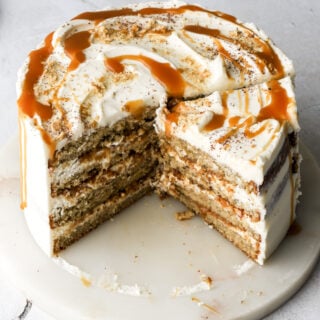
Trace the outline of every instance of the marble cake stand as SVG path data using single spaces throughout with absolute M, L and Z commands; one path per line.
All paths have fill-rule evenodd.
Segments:
M 175 219 L 175 212 L 183 209 L 182 205 L 171 199 L 160 201 L 155 195 L 146 197 L 68 249 L 57 260 L 50 259 L 39 249 L 29 232 L 22 213 L 19 209 L 18 146 L 16 137 L 0 153 L 0 240 L 1 272 L 39 306 L 57 319 L 159 320 L 168 319 L 200 320 L 205 319 L 257 319 L 269 313 L 294 294 L 307 278 L 317 260 L 320 250 L 320 198 L 318 194 L 320 187 L 320 171 L 308 150 L 302 147 L 304 159 L 302 169 L 303 183 L 302 187 L 303 195 L 298 210 L 298 223 L 302 230 L 294 235 L 288 235 L 266 265 L 261 267 L 252 262 L 214 231 L 197 218 L 182 222 Z

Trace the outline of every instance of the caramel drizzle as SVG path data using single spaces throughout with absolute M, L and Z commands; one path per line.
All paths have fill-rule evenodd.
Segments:
M 115 57 L 106 59 L 105 62 L 106 67 L 113 72 L 119 73 L 124 71 L 124 66 L 122 63 L 123 60 L 133 60 L 141 62 L 144 66 L 148 68 L 152 74 L 166 89 L 170 96 L 179 98 L 183 96 L 186 84 L 184 80 L 179 71 L 175 69 L 168 63 L 162 63 L 145 56 L 141 55 L 123 55 Z
M 269 92 L 271 96 L 271 102 L 265 107 L 261 109 L 257 117 L 257 121 L 262 121 L 266 119 L 276 119 L 281 123 L 290 119 L 290 117 L 287 110 L 289 105 L 292 101 L 292 99 L 288 97 L 286 90 L 280 85 L 278 81 L 274 80 L 268 82 Z
M 83 50 L 84 50 L 90 46 L 90 43 L 89 39 L 91 34 L 89 31 L 83 31 L 81 32 L 75 33 L 66 39 L 64 43 L 64 50 L 66 54 L 70 59 L 71 60 L 69 65 L 68 70 L 69 71 L 75 70 L 79 65 L 80 63 L 84 62 L 86 58 L 84 52 L 83 54 Z
M 17 102 L 20 109 L 22 113 L 32 118 L 36 113 L 43 121 L 49 120 L 52 116 L 53 112 L 51 106 L 44 105 L 37 101 L 34 91 L 34 87 L 43 73 L 45 64 L 45 62 L 51 53 L 53 49 L 51 42 L 52 42 L 53 33 L 50 33 L 45 39 L 44 46 L 31 52 L 29 55 L 29 67 L 27 72 L 25 76 L 25 80 L 22 88 L 22 92 Z
M 172 135 L 171 134 L 172 123 L 178 124 L 179 118 L 180 115 L 183 110 L 186 107 L 184 102 L 181 102 L 179 103 L 173 107 L 173 109 L 166 114 L 165 129 L 165 134 L 168 136 Z
M 145 109 L 145 105 L 143 100 L 131 100 L 133 101 L 128 101 L 124 106 L 124 110 L 133 115 L 133 117 L 140 118 L 142 115 Z
M 217 140 L 218 143 L 222 143 L 235 134 L 242 128 L 244 128 L 244 134 L 247 138 L 251 139 L 262 133 L 267 127 L 267 123 L 263 124 L 260 128 L 255 131 L 250 130 L 253 125 L 264 120 L 270 119 L 274 119 L 280 122 L 281 124 L 290 119 L 287 109 L 292 100 L 292 99 L 288 97 L 286 90 L 282 87 L 278 81 L 273 80 L 268 83 L 270 98 L 270 102 L 268 105 L 261 109 L 257 117 L 251 116 L 239 124 L 241 117 L 239 116 L 235 116 L 228 119 L 229 123 L 232 128 L 229 132 Z M 222 98 L 223 114 L 215 114 L 213 118 L 208 123 L 204 128 L 204 131 L 209 131 L 220 128 L 223 126 L 228 114 L 227 100 L 228 96 L 228 92 L 223 92 L 221 100 Z M 248 110 L 249 100 L 248 93 L 246 93 L 245 100 L 246 105 L 244 109 Z
M 34 92 L 34 86 L 38 81 L 44 70 L 45 61 L 53 51 L 52 40 L 53 32 L 46 37 L 44 46 L 39 49 L 35 50 L 30 53 L 30 58 L 29 69 L 26 75 L 21 95 L 18 100 L 18 104 L 22 112 L 30 117 L 34 117 L 34 114 L 38 114 L 42 120 L 46 121 L 52 117 L 52 110 L 51 106 L 43 105 L 36 100 Z M 78 15 L 71 20 L 84 19 L 97 22 L 107 19 L 124 16 L 150 15 L 161 14 L 181 14 L 187 11 L 197 11 L 215 15 L 223 19 L 240 25 L 235 17 L 218 11 L 210 11 L 195 5 L 185 5 L 177 8 L 144 8 L 134 11 L 133 9 L 127 8 L 116 10 L 112 10 L 92 12 L 85 12 Z M 85 56 L 83 50 L 90 45 L 89 41 L 90 31 L 83 31 L 70 36 L 65 42 L 65 51 L 71 60 L 68 71 L 74 70 L 79 64 L 85 60 Z M 268 62 L 267 65 L 274 65 L 280 74 L 281 64 L 278 57 L 274 53 L 270 45 L 260 41 L 265 46 L 261 53 L 256 54 L 262 57 Z M 204 32 L 203 27 L 193 27 L 193 31 Z M 209 31 L 220 38 L 226 38 L 215 31 Z M 247 30 L 256 37 L 256 35 L 249 29 Z M 178 96 L 182 93 L 173 93 Z
M 20 137 L 19 141 L 20 161 L 20 197 L 21 201 L 20 206 L 21 210 L 24 210 L 27 206 L 27 190 L 26 177 L 27 169 L 26 167 L 27 163 L 26 158 L 27 160 L 26 153 L 26 145 L 27 141 L 26 132 L 25 126 L 22 118 L 23 116 L 19 114 L 19 131 Z
M 203 130 L 206 131 L 211 131 L 222 127 L 228 115 L 227 98 L 228 100 L 228 92 L 223 92 L 225 93 L 221 93 L 221 102 L 223 110 L 223 113 L 221 114 L 214 114 L 211 120 L 204 126 Z
M 234 20 L 229 20 L 245 29 L 248 34 L 251 38 L 255 40 L 258 45 L 258 50 L 254 50 L 252 53 L 252 49 L 245 42 L 235 38 L 228 37 L 222 34 L 221 34 L 220 30 L 204 27 L 197 25 L 188 25 L 184 27 L 184 30 L 194 33 L 209 36 L 226 41 L 232 43 L 236 45 L 240 45 L 243 49 L 254 54 L 262 63 L 256 62 L 261 72 L 263 70 L 265 65 L 272 74 L 276 74 L 279 78 L 284 75 L 284 71 L 283 66 L 278 56 L 274 50 L 268 42 L 264 41 L 257 36 L 253 31 L 238 23 Z M 230 57 L 230 55 L 222 46 L 219 42 L 215 42 L 218 47 L 218 51 L 222 54 L 228 59 L 235 63 L 236 61 Z M 239 68 L 239 62 L 238 65 Z

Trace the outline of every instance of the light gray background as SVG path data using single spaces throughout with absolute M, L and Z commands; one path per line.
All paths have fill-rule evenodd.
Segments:
M 284 52 L 293 60 L 296 70 L 296 93 L 302 130 L 301 139 L 314 155 L 319 165 L 320 157 L 320 17 L 320 0 L 314 0 L 223 0 L 204 1 L 198 0 L 196 2 L 216 10 L 220 10 L 237 16 L 240 20 L 253 22 L 267 33 Z M 83 11 L 94 10 L 114 5 L 120 6 L 137 1 L 76 0 L 0 0 L 0 149 L 17 131 L 17 114 L 15 88 L 16 72 L 28 54 L 46 35 L 68 19 Z M 320 319 L 320 264 L 318 263 L 310 278 L 297 294 L 283 306 L 265 319 L 271 320 L 316 320 Z M 0 274 L 0 320 L 21 319 L 25 316 L 19 317 L 26 304 L 26 298 L 10 284 L 3 274 Z M 31 320 L 54 320 L 33 305 L 24 319 Z M 297 251 L 297 259 L 300 257 Z

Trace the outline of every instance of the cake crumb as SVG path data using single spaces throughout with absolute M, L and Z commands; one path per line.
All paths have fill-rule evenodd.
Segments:
M 81 277 L 81 281 L 85 287 L 90 287 L 92 283 L 91 282 L 90 280 L 84 277 Z
M 192 218 L 195 214 L 191 211 L 189 210 L 185 210 L 187 211 L 176 212 L 176 219 L 180 221 L 188 220 Z
M 201 281 L 207 283 L 210 288 L 211 288 L 213 281 L 211 277 L 206 275 L 201 275 Z

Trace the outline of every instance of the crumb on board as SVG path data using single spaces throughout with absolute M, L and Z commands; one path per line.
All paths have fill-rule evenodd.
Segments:
M 201 275 L 201 281 L 207 283 L 209 287 L 211 287 L 213 283 L 213 281 L 211 277 L 206 275 Z
M 191 211 L 189 210 L 185 210 L 187 211 L 176 212 L 176 219 L 180 221 L 188 220 L 192 218 L 195 214 Z
M 210 311 L 215 313 L 218 314 L 219 314 L 218 310 L 214 307 L 205 303 L 198 298 L 196 297 L 192 297 L 191 299 L 192 301 L 197 303 L 199 307 L 203 307 Z
M 91 282 L 90 280 L 84 277 L 81 277 L 81 281 L 85 287 L 90 287 L 92 283 Z

